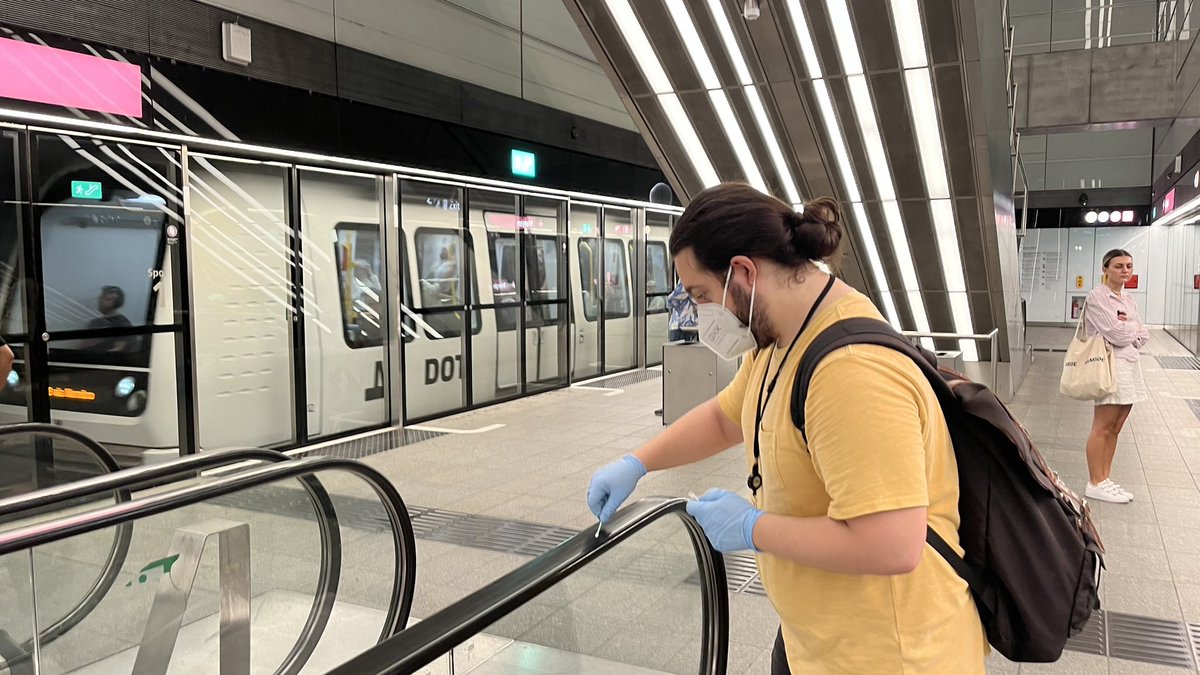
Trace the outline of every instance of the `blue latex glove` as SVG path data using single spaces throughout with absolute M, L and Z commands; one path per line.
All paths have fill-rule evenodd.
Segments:
M 745 498 L 729 491 L 716 489 L 712 489 L 695 500 L 689 501 L 686 507 L 688 513 L 698 521 L 712 545 L 718 552 L 726 553 L 749 549 L 757 551 L 753 542 L 753 528 L 764 512 L 752 506 Z
M 647 474 L 647 470 L 640 460 L 632 455 L 625 455 L 620 459 L 598 470 L 592 477 L 587 494 L 588 505 L 593 513 L 602 523 L 607 522 L 633 491 L 639 479 Z

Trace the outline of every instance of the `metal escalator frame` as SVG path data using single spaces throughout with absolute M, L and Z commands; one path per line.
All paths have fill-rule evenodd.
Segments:
M 215 453 L 192 455 L 159 464 L 130 468 L 48 488 L 0 501 L 0 517 L 50 506 L 66 501 L 115 491 L 115 503 L 128 502 L 132 499 L 131 491 L 138 486 L 166 479 L 183 479 L 210 468 L 236 465 L 249 461 L 282 462 L 293 458 L 276 450 L 260 448 L 238 448 Z M 294 675 L 299 673 L 317 645 L 317 639 L 329 623 L 342 573 L 342 535 L 335 507 L 319 480 L 304 476 L 300 480 L 318 515 L 317 525 L 322 547 L 316 593 L 299 637 L 274 675 Z M 51 643 L 84 620 L 109 592 L 124 565 L 133 530 L 131 521 L 118 526 L 118 531 L 126 533 L 118 561 L 115 548 L 100 579 L 84 599 L 63 619 L 39 634 L 42 646 Z M 4 659 L 7 664 L 18 664 L 31 656 L 32 640 L 20 646 L 25 651 L 16 659 Z
M 702 629 L 700 675 L 725 675 L 727 666 L 729 605 L 722 555 L 712 548 L 698 523 L 686 514 L 686 499 L 656 497 L 643 499 L 620 510 L 611 520 L 606 535 L 597 539 L 591 527 L 586 529 L 562 544 L 330 671 L 328 675 L 400 675 L 412 673 L 442 656 L 601 556 L 650 524 L 669 514 L 680 516 L 692 543 L 699 567 L 702 598 Z
M 46 629 L 44 642 L 48 644 L 73 628 L 91 613 L 111 588 L 126 560 L 132 537 L 132 525 L 119 527 L 101 573 L 91 588 L 85 594 L 83 600 L 56 622 Z M 0 426 L 0 437 L 24 434 L 63 437 L 78 443 L 91 453 L 105 473 L 97 478 L 108 478 L 120 472 L 120 467 L 114 458 L 103 445 L 83 433 L 73 429 L 52 424 L 35 422 L 28 422 Z M 29 659 L 32 655 L 34 639 L 42 640 L 42 633 L 34 626 L 35 637 L 16 646 L 22 651 L 14 659 L 3 655 L 5 668 L 11 668 Z M 0 520 L 4 517 L 4 505 L 18 504 L 31 495 L 49 491 L 64 486 L 55 486 L 0 501 Z M 130 501 L 131 492 L 118 486 L 113 488 L 116 502 Z M 26 510 L 10 507 L 8 512 L 15 513 Z
M 47 488 L 0 501 L 0 518 L 28 512 L 85 497 L 114 491 L 116 503 L 130 502 L 134 487 L 166 479 L 176 480 L 189 477 L 203 470 L 252 461 L 282 462 L 292 459 L 279 451 L 255 448 L 242 448 L 228 451 L 191 455 L 163 463 L 122 470 L 112 461 L 113 471 L 103 475 Z M 297 641 L 275 675 L 294 675 L 300 671 L 315 648 L 316 642 L 313 636 L 319 636 L 327 625 L 340 582 L 341 562 L 341 542 L 339 522 L 328 494 L 318 480 L 304 476 L 301 481 L 316 510 L 322 554 L 314 602 Z M 62 619 L 38 634 L 41 645 L 49 644 L 76 626 L 101 602 L 117 579 L 125 561 L 132 535 L 132 523 L 117 525 L 118 536 L 103 572 L 81 602 Z M 5 658 L 5 665 L 10 667 L 28 660 L 34 651 L 31 639 L 18 647 L 23 651 L 17 658 Z M 97 442 L 70 429 L 61 435 L 92 444 L 92 449 L 107 452 Z M 60 427 L 45 425 L 35 430 L 40 433 L 61 431 Z M 30 432 L 29 427 L 17 431 Z
M 341 565 L 340 535 L 332 501 L 314 474 L 323 471 L 344 471 L 356 475 L 372 487 L 387 513 L 396 551 L 393 594 L 380 636 L 382 640 L 398 632 L 408 622 L 415 586 L 415 536 L 406 506 L 395 487 L 375 469 L 351 460 L 319 457 L 296 459 L 246 471 L 199 485 L 185 487 L 23 528 L 0 532 L 0 556 L 28 549 L 111 527 L 117 527 L 144 518 L 262 485 L 290 478 L 297 478 L 323 495 L 318 523 L 335 523 L 336 550 L 325 545 L 330 541 L 322 536 L 322 569 L 336 569 L 338 574 L 332 576 L 332 585 L 325 590 L 318 586 L 314 608 L 319 608 L 319 622 L 306 622 L 296 645 L 276 673 L 297 673 L 302 669 L 315 647 L 332 611 Z M 147 470 L 138 473 L 137 478 L 144 481 Z

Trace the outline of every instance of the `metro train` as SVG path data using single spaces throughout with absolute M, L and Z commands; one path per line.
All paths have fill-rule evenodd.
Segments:
M 668 337 L 664 297 L 675 284 L 667 250 L 668 227 L 646 227 L 645 288 L 635 285 L 637 210 L 597 200 L 585 203 L 550 194 L 525 195 L 464 185 L 398 179 L 400 226 L 389 234 L 381 224 L 386 210 L 382 177 L 304 168 L 298 170 L 302 260 L 300 289 L 293 286 L 287 167 L 192 153 L 187 160 L 187 198 L 163 166 L 148 161 L 107 168 L 125 177 L 100 200 L 38 198 L 47 332 L 172 323 L 175 319 L 170 247 L 179 245 L 186 204 L 200 448 L 293 445 L 293 327 L 303 319 L 309 440 L 387 424 L 387 339 L 402 339 L 404 379 L 400 390 L 405 420 L 427 419 L 441 413 L 513 397 L 637 365 L 636 309 L 646 311 L 644 334 L 651 360 Z M 129 337 L 49 341 L 52 418 L 132 456 L 147 449 L 174 450 L 178 445 L 175 335 L 169 332 Z M 0 397 L 0 423 L 24 420 L 28 379 L 19 350 L 18 363 Z M 0 307 L 5 335 L 22 332 L 19 276 L 0 273 Z M 81 153 L 77 163 L 59 173 L 56 183 L 96 175 L 98 153 Z M 2 270 L 16 270 L 18 247 L 0 248 Z M 385 289 L 388 268 L 398 263 L 401 289 Z M 398 236 L 400 261 L 388 260 L 386 236 Z M 292 293 L 302 293 L 303 312 L 294 317 Z M 385 302 L 393 302 L 392 331 L 387 328 Z

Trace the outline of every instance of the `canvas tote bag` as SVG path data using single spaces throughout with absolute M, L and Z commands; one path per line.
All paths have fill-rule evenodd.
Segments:
M 1102 399 L 1116 392 L 1118 387 L 1114 358 L 1111 347 L 1100 334 L 1087 338 L 1084 328 L 1087 306 L 1086 300 L 1065 358 L 1063 371 L 1060 383 L 1060 393 L 1072 399 L 1084 401 L 1094 401 Z

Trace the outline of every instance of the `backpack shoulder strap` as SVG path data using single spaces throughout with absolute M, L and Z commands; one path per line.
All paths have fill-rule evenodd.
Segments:
M 855 344 L 872 344 L 891 348 L 910 357 L 921 369 L 942 400 L 944 393 L 951 393 L 937 371 L 935 356 L 915 346 L 885 322 L 868 318 L 852 318 L 840 321 L 830 326 L 820 333 L 805 351 L 798 369 L 791 397 L 791 413 L 793 422 L 806 442 L 805 403 L 809 386 L 817 368 L 823 359 L 836 350 Z
M 823 359 L 834 351 L 855 344 L 872 344 L 890 348 L 909 356 L 921 370 L 937 395 L 948 423 L 953 423 L 951 417 L 957 415 L 955 406 L 947 405 L 955 395 L 939 372 L 935 355 L 914 345 L 885 322 L 868 318 L 852 318 L 837 322 L 820 333 L 805 351 L 798 369 L 791 397 L 791 416 L 806 444 L 805 405 L 808 389 L 815 371 Z M 927 526 L 927 543 L 935 549 L 968 585 L 981 603 L 977 603 L 981 611 L 991 611 L 988 586 L 977 572 L 931 527 Z

